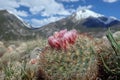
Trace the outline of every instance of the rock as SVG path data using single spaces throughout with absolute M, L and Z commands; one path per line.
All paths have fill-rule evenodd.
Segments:
M 120 31 L 116 31 L 118 32 L 113 33 L 113 37 L 116 38 L 120 38 Z
M 34 48 L 32 52 L 30 54 L 30 58 L 33 59 L 38 57 L 42 50 L 41 48 L 37 47 L 35 48 Z

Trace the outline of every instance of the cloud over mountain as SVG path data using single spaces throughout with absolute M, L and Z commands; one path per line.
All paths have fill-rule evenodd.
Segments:
M 0 10 L 7 9 L 7 10 L 12 12 L 17 15 L 23 17 L 27 17 L 25 18 L 32 16 L 34 16 L 39 15 L 37 16 L 41 17 L 39 16 L 44 17 L 46 18 L 37 19 L 36 17 L 31 17 L 31 19 L 27 20 L 32 23 L 33 23 L 33 24 L 33 25 L 37 25 L 38 24 L 34 24 L 35 22 L 36 23 L 38 19 L 40 22 L 39 24 L 40 24 L 39 26 L 43 25 L 48 22 L 48 23 L 52 21 L 55 21 L 59 19 L 63 18 L 63 16 L 70 15 L 71 13 L 71 11 L 66 9 L 65 8 L 63 4 L 56 2 L 58 1 L 52 0 L 21 0 L 19 1 L 15 0 L 9 1 L 11 0 L 0 0 Z M 28 8 L 28 10 L 27 11 L 23 9 L 21 11 L 21 6 Z M 75 0 L 70 0 L 73 1 Z M 58 16 L 60 17 L 57 17 Z
M 116 3 L 120 1 L 116 0 L 101 0 L 101 4 L 100 1 L 94 0 L 96 1 L 90 0 L 92 1 L 86 0 L 11 0 L 13 1 L 9 0 L 0 0 L 0 10 L 7 9 L 9 11 L 10 11 L 16 15 L 17 15 L 27 22 L 31 24 L 31 25 L 35 27 L 38 26 L 42 26 L 51 22 L 53 22 L 62 18 L 64 18 L 72 14 L 78 10 L 85 8 L 94 10 L 95 11 L 108 12 L 106 11 L 109 10 L 110 12 L 109 14 L 115 13 L 116 15 L 115 11 L 112 11 L 112 13 L 109 8 L 108 10 L 109 6 L 110 5 L 106 6 L 106 4 L 117 2 Z M 115 9 L 111 7 L 111 10 L 117 10 L 119 9 Z M 119 8 L 119 5 L 115 6 L 113 5 L 114 7 Z M 106 10 L 103 11 L 103 9 L 107 8 L 105 9 L 108 9 Z M 113 15 L 108 15 L 111 16 L 115 16 Z M 109 13 L 105 13 L 107 14 Z M 102 9 L 99 9 L 100 8 Z
M 103 0 L 104 2 L 113 3 L 119 1 L 117 0 Z
M 67 2 L 78 2 L 80 0 L 58 0 L 56 1 Z

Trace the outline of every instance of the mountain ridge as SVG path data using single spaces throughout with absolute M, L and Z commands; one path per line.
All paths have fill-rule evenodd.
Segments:
M 106 34 L 105 33 L 105 32 L 109 27 L 113 29 L 111 30 L 114 32 L 118 30 L 119 28 L 120 30 L 120 20 L 119 20 L 115 18 L 110 18 L 100 14 L 98 14 L 92 11 L 88 10 L 80 11 L 73 14 L 67 17 L 62 19 L 55 22 L 54 22 L 47 24 L 46 25 L 39 28 L 34 28 L 31 26 L 27 24 L 20 18 L 16 15 L 13 14 L 13 13 L 6 10 L 1 10 L 0 13 L 0 40 L 14 40 L 18 39 L 16 40 L 23 39 L 33 39 L 37 37 L 42 37 L 46 38 L 53 34 L 55 31 L 59 31 L 63 29 L 69 29 L 67 30 L 74 29 L 75 29 L 81 32 L 86 33 L 87 33 L 96 37 L 100 37 Z M 88 11 L 90 13 L 92 14 L 86 15 Z M 79 20 L 77 17 L 76 19 L 76 13 L 78 17 L 79 16 Z M 82 16 L 82 18 L 80 18 L 81 14 Z M 86 16 L 84 16 L 85 14 Z
M 82 10 L 84 9 L 81 10 L 77 12 L 75 13 L 74 13 L 71 15 L 67 17 L 62 19 L 55 22 L 50 23 L 44 26 L 40 27 L 40 29 L 42 29 L 43 34 L 49 34 L 45 36 L 47 36 L 47 37 L 51 35 L 51 33 L 52 35 L 54 31 L 59 31 L 59 30 L 67 28 L 68 29 L 72 29 L 74 28 L 81 31 L 81 32 L 85 32 L 92 33 L 93 36 L 97 37 L 102 37 L 100 36 L 105 35 L 105 30 L 106 32 L 107 28 L 111 27 L 113 30 L 113 32 L 117 30 L 119 27 L 120 29 L 119 24 L 120 26 L 120 20 L 119 20 L 115 18 L 107 17 L 101 14 L 99 14 L 87 9 Z M 92 14 L 87 14 L 87 12 L 91 13 Z M 75 17 L 79 16 L 78 17 L 78 18 Z M 95 36 L 94 34 L 95 34 L 97 35 Z M 97 33 L 98 31 L 98 34 L 95 33 Z M 80 17 L 81 15 L 81 19 Z

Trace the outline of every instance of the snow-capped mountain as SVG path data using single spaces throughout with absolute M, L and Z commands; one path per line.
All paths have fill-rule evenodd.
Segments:
M 120 22 L 120 20 L 117 19 L 117 18 L 110 16 L 112 17 L 107 17 L 103 15 L 92 11 L 87 9 L 82 9 L 76 12 L 76 13 L 71 16 L 72 17 L 74 22 L 77 21 L 75 22 L 81 21 L 86 19 L 90 20 L 88 19 L 92 20 L 92 19 L 96 21 L 102 23 L 100 24 L 104 24 L 104 26 L 111 26 L 108 24 L 111 24 L 113 22 Z M 88 23 L 88 22 L 87 21 L 87 23 Z
M 102 17 L 105 16 L 94 12 L 87 9 L 82 9 L 78 11 L 74 14 L 71 16 L 75 17 L 76 20 L 80 20 L 91 17 L 98 18 L 98 17 Z
M 100 37 L 104 35 L 106 30 L 107 30 L 108 27 L 111 27 L 113 31 L 119 30 L 120 28 L 120 20 L 116 19 L 118 18 L 111 17 L 107 17 L 105 16 L 94 12 L 86 9 L 78 11 L 70 16 L 67 17 L 55 22 L 53 22 L 42 27 L 35 29 L 34 29 L 24 22 L 21 18 L 16 15 L 13 14 L 13 13 L 6 10 L 1 10 L 0 13 L 0 40 L 5 39 L 3 40 L 8 40 L 12 39 L 10 40 L 23 39 L 30 39 L 40 36 L 47 37 L 51 35 L 56 31 L 58 31 L 62 29 L 67 29 L 65 28 L 69 29 L 67 30 L 75 28 L 76 29 L 80 31 L 81 32 L 86 32 L 92 34 L 93 36 Z
M 120 28 L 120 20 L 116 19 L 118 18 L 112 17 L 107 17 L 103 15 L 92 11 L 87 9 L 82 9 L 80 10 L 75 13 L 74 13 L 70 16 L 68 16 L 68 17 L 55 22 L 51 23 L 40 28 L 40 29 L 44 35 L 45 33 L 47 37 L 48 36 L 50 35 L 55 31 L 59 31 L 59 30 L 67 28 L 68 29 L 72 29 L 74 28 L 81 31 L 82 32 L 88 32 L 94 35 L 95 32 L 99 33 L 97 34 L 99 35 L 95 34 L 95 36 L 97 35 L 98 37 L 103 35 L 105 31 L 106 31 L 108 27 L 111 27 L 113 30 L 114 31 Z

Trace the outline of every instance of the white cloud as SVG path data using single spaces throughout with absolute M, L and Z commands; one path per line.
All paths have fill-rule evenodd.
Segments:
M 21 10 L 17 10 L 16 8 L 20 8 L 20 6 L 23 6 L 28 7 L 29 11 L 32 13 L 31 16 L 34 15 L 36 15 L 48 17 L 50 18 L 45 18 L 39 21 L 40 20 L 34 19 L 30 19 L 29 22 L 30 20 L 33 24 L 34 25 L 40 26 L 48 23 L 51 22 L 55 21 L 63 17 L 56 17 L 58 16 L 54 17 L 50 17 L 52 16 L 59 15 L 59 16 L 63 16 L 66 17 L 64 16 L 69 15 L 71 14 L 70 10 L 65 9 L 63 4 L 61 3 L 56 2 L 58 1 L 52 0 L 18 0 L 20 1 L 16 0 L 0 0 L 0 10 L 3 9 L 8 9 L 6 10 L 10 11 L 16 15 L 23 17 L 28 17 L 29 13 L 28 15 L 28 11 Z M 76 0 L 70 0 L 73 1 L 78 1 Z
M 91 5 L 87 5 L 89 6 L 80 6 L 77 8 L 77 12 L 78 11 L 82 9 L 90 9 L 94 6 Z
M 38 25 L 38 27 L 42 26 L 51 22 L 54 22 L 63 18 L 65 18 L 63 16 L 59 17 L 55 17 L 54 16 L 40 20 L 35 18 L 31 19 L 31 21 L 33 25 L 33 26 L 37 27 Z
M 102 0 L 105 2 L 111 3 L 119 1 L 117 0 Z
M 24 17 L 28 16 L 28 13 L 27 12 L 22 10 L 23 11 L 17 10 L 15 9 L 20 7 L 20 6 L 18 2 L 14 0 L 9 1 L 11 0 L 0 0 L 0 10 L 6 9 L 6 10 L 10 11 L 16 15 Z
M 25 11 L 21 10 L 16 11 L 18 10 L 13 10 L 12 12 L 17 15 L 23 17 L 27 17 L 28 15 L 29 14 Z
M 80 0 L 85 4 L 86 4 L 86 0 Z
M 16 7 L 17 8 L 19 8 L 21 5 L 24 6 L 28 7 L 30 12 L 33 14 L 31 15 L 38 14 L 43 16 L 47 16 L 50 17 L 48 16 L 59 15 L 70 15 L 70 12 L 64 8 L 63 4 L 59 3 L 54 0 L 22 0 L 18 2 L 19 1 L 14 0 L 10 1 L 12 0 L 0 0 L 0 9 L 6 9 L 11 11 L 17 15 L 25 17 L 28 16 L 27 12 L 23 11 L 17 11 Z
M 58 3 L 54 0 L 22 0 L 20 3 L 21 5 L 29 7 L 30 12 L 33 14 L 41 14 L 43 16 L 47 16 L 60 15 L 70 15 L 70 12 L 66 10 L 62 4 L 60 3 Z
M 19 16 L 23 17 L 27 17 L 29 16 L 28 12 L 28 11 L 20 10 L 18 10 L 16 9 L 21 7 L 19 6 L 23 6 L 28 7 L 29 11 L 29 12 L 31 12 L 31 13 L 30 17 L 31 16 L 35 15 L 48 17 L 49 18 L 44 18 L 39 20 L 35 18 L 32 17 L 32 19 L 29 19 L 29 23 L 30 21 L 32 25 L 37 26 L 41 26 L 47 24 L 51 22 L 53 22 L 62 18 L 69 15 L 77 10 L 70 8 L 72 9 L 65 9 L 64 5 L 61 3 L 57 2 L 57 0 L 18 0 L 20 1 L 16 0 L 0 0 L 0 10 L 2 9 L 6 9 Z M 84 8 L 88 8 L 88 9 L 92 8 L 92 5 L 87 5 L 89 6 L 79 6 L 78 10 L 79 9 Z M 59 0 L 61 1 L 72 2 L 76 2 L 80 0 Z M 84 1 L 86 0 L 82 0 L 80 1 Z M 57 16 L 58 15 L 60 16 Z
M 19 16 L 26 17 L 28 16 L 28 13 L 24 11 L 18 11 L 15 13 Z
M 20 7 L 19 6 L 19 4 L 14 0 L 0 0 L 0 9 L 12 9 Z
M 65 2 L 76 2 L 80 0 L 58 0 L 56 1 Z

